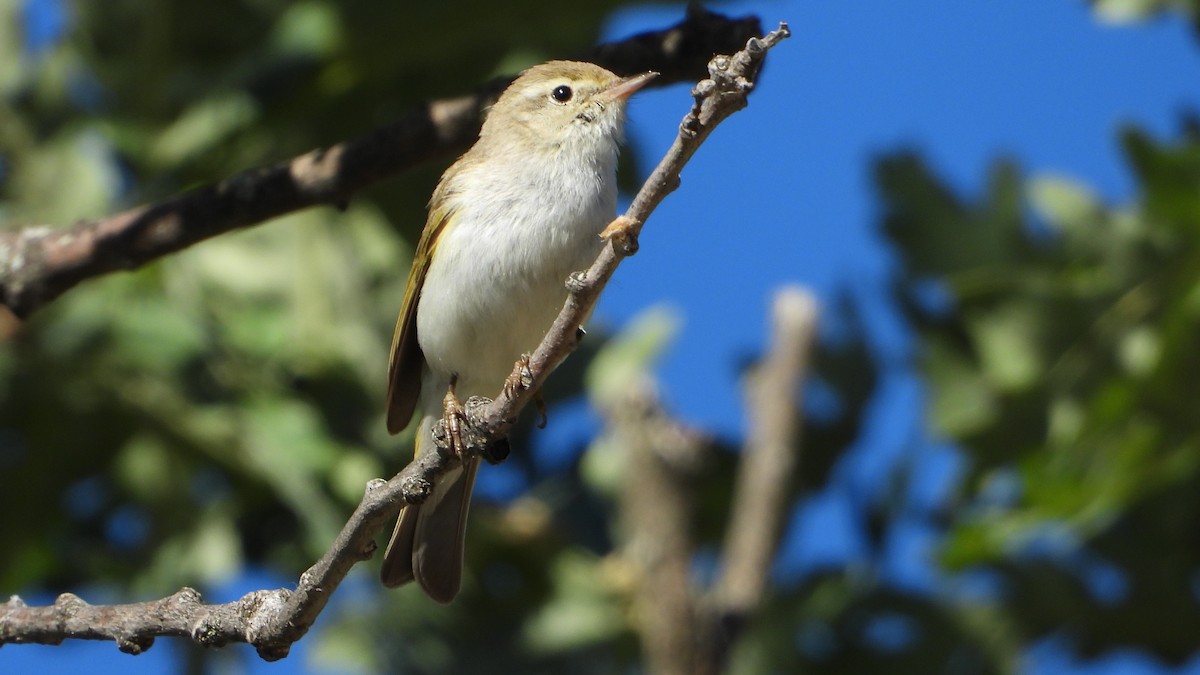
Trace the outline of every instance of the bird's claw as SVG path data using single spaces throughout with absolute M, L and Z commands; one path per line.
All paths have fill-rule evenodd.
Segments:
M 534 377 L 530 367 L 531 354 L 525 353 L 515 362 L 513 371 L 506 379 L 503 386 L 503 393 L 506 398 L 512 399 L 521 391 L 529 389 L 533 385 Z
M 525 353 L 515 362 L 513 372 L 506 378 L 503 388 L 503 395 L 511 400 L 521 391 L 527 390 L 534 385 L 534 377 L 530 365 L 531 354 Z M 537 428 L 545 428 L 547 421 L 546 408 L 540 388 L 533 393 L 533 401 L 538 411 L 540 418 Z
M 462 423 L 466 418 L 465 410 L 462 404 L 458 399 L 455 392 L 457 378 L 453 376 L 443 401 L 443 423 L 445 427 L 449 449 L 452 455 L 460 460 L 464 459 L 466 447 L 462 437 Z

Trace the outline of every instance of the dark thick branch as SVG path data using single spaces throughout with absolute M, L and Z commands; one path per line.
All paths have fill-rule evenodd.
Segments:
M 186 588 L 167 598 L 149 603 L 96 607 L 66 593 L 51 607 L 28 607 L 15 596 L 0 610 L 0 643 L 32 643 L 56 644 L 65 639 L 114 639 L 123 651 L 136 654 L 149 648 L 158 635 L 185 636 L 210 647 L 241 641 L 254 645 L 263 659 L 274 660 L 286 656 L 292 644 L 305 634 L 352 566 L 372 555 L 375 548 L 374 538 L 396 514 L 403 502 L 418 503 L 426 499 L 434 482 L 451 461 L 444 450 L 425 454 L 389 481 L 376 480 L 368 484 L 364 498 L 327 553 L 302 575 L 295 590 L 257 591 L 229 604 L 203 605 L 196 591 Z M 641 225 L 661 200 L 678 186 L 682 167 L 718 123 L 744 106 L 767 50 L 789 35 L 785 23 L 761 40 L 751 37 L 744 49 L 731 57 L 717 56 L 709 62 L 709 77 L 693 89 L 695 104 L 680 126 L 679 137 L 635 199 L 629 210 L 610 226 L 614 246 L 606 246 L 588 271 L 571 277 L 568 300 L 555 323 L 529 361 L 533 384 L 509 397 L 501 396 L 493 402 L 476 396 L 467 402 L 465 440 L 469 452 L 484 454 L 501 439 L 549 374 L 576 347 L 578 329 L 621 260 L 634 252 Z M 324 158 L 307 160 L 317 175 L 328 177 Z M 326 195 L 335 183 L 322 179 L 308 182 Z M 164 231 L 182 228 L 177 216 L 170 216 Z M 0 241 L 0 259 L 4 253 L 4 242 Z M 59 245 L 72 247 L 69 239 Z
M 65 229 L 37 226 L 0 235 L 0 302 L 22 319 L 84 280 L 118 270 L 132 269 L 211 237 L 318 204 L 344 205 L 356 192 L 433 157 L 463 150 L 477 137 L 483 113 L 512 78 L 501 78 L 464 97 L 430 102 L 393 123 L 352 140 L 308 153 L 281 164 L 249 170 L 214 184 L 155 203 Z M 730 19 L 693 6 L 683 22 L 666 30 L 646 33 L 578 55 L 625 74 L 650 70 L 661 72 L 657 85 L 693 79 L 713 53 L 733 51 L 760 31 L 756 18 Z

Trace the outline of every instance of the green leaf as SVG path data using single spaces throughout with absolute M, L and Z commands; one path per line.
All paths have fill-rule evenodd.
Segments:
M 676 312 L 662 305 L 644 310 L 636 316 L 622 332 L 608 342 L 594 358 L 585 376 L 585 384 L 592 400 L 601 407 L 609 404 L 624 391 L 630 382 L 649 372 L 672 342 L 680 329 L 681 319 Z
M 991 384 L 1001 391 L 1017 391 L 1030 387 L 1038 381 L 1044 369 L 1043 360 L 1038 352 L 1041 339 L 1041 318 L 1039 308 L 1029 302 L 1015 301 L 1000 306 L 968 322 L 984 373 Z
M 931 422 L 939 432 L 952 437 L 960 437 L 969 435 L 987 427 L 994 422 L 998 411 L 994 393 L 976 366 L 945 344 L 937 341 L 932 341 L 927 345 L 926 372 L 933 385 L 931 411 Z
M 168 449 L 159 438 L 144 433 L 136 436 L 123 448 L 117 457 L 114 469 L 118 483 L 140 500 L 148 502 L 158 502 L 178 491 Z
M 12 217 L 25 223 L 50 223 L 65 227 L 79 220 L 104 216 L 113 210 L 114 200 L 119 188 L 111 147 L 103 136 L 92 127 L 82 127 L 57 134 L 51 142 L 30 151 L 11 164 L 13 173 L 11 180 L 12 199 L 17 204 Z M 65 192 L 70 198 L 62 198 Z
M 529 618 L 522 632 L 524 646 L 535 654 L 550 654 L 578 650 L 613 638 L 623 630 L 623 619 L 615 597 L 606 587 L 599 572 L 602 561 L 591 555 L 578 551 L 561 553 L 552 562 L 547 572 L 555 589 L 552 599 Z
M 228 91 L 215 94 L 194 104 L 172 124 L 163 130 L 151 147 L 149 157 L 152 165 L 162 168 L 186 162 L 216 146 L 237 131 L 247 128 L 254 123 L 259 113 L 257 105 L 251 97 L 243 92 Z
M 1164 0 L 1092 0 L 1093 9 L 1101 19 L 1114 23 L 1124 23 L 1141 20 L 1166 8 L 1169 4 Z
M 282 54 L 333 55 L 343 42 L 343 29 L 337 10 L 328 3 L 312 0 L 289 3 L 282 13 L 276 24 L 271 40 L 274 48 Z
M 1062 176 L 1043 176 L 1029 180 L 1027 188 L 1028 195 L 1034 209 L 1050 224 L 1062 229 L 1078 229 L 1093 225 L 1103 212 L 1103 206 L 1089 188 L 1076 180 Z

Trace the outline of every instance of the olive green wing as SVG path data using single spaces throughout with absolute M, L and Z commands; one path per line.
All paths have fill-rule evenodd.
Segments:
M 439 241 L 451 220 L 452 210 L 447 207 L 430 211 L 428 221 L 417 246 L 408 279 L 402 306 L 394 332 L 389 363 L 387 405 L 387 426 L 389 433 L 397 434 L 407 426 L 418 403 L 425 360 L 418 341 L 417 330 L 417 310 L 424 282 Z M 445 203 L 435 191 L 434 203 Z

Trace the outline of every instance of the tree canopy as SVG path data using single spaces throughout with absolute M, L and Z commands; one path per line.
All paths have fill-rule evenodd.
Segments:
M 1188 117 L 1172 139 L 1127 126 L 1120 138 L 1139 191 L 1129 203 L 1105 203 L 1088 186 L 1062 176 L 1027 176 L 1013 161 L 996 160 L 983 195 L 962 196 L 915 151 L 890 151 L 873 166 L 884 231 L 902 261 L 889 295 L 920 338 L 916 366 L 930 387 L 930 434 L 969 458 L 953 499 L 928 507 L 941 537 L 935 573 L 963 581 L 961 594 L 899 588 L 880 582 L 874 570 L 832 568 L 801 580 L 781 578 L 731 654 L 733 672 L 1013 673 L 1031 642 L 1066 630 L 1084 657 L 1135 646 L 1173 664 L 1193 658 L 1200 632 L 1200 436 L 1194 395 L 1200 378 L 1200 124 Z M 342 209 L 320 207 L 214 239 L 148 266 L 76 288 L 25 321 L 0 315 L 0 533 L 0 591 L 102 589 L 109 595 L 142 599 L 222 583 L 249 566 L 294 576 L 326 549 L 371 478 L 391 476 L 407 462 L 411 439 L 386 435 L 382 403 L 388 343 L 425 204 L 444 162 L 432 162 L 359 196 Z M 471 85 L 592 46 L 615 3 L 471 3 L 469 11 L 436 3 L 182 1 L 73 3 L 0 0 L 0 228 L 68 226 L 359 135 L 426 100 L 463 94 Z M 615 672 L 642 664 L 630 568 L 617 552 L 621 539 L 611 428 L 544 457 L 516 451 L 504 466 L 509 488 L 496 488 L 472 518 L 466 567 L 474 571 L 456 604 L 441 609 L 414 593 L 389 593 L 368 583 L 352 589 L 354 611 L 335 610 L 311 637 L 324 663 L 410 672 Z M 855 304 L 847 300 L 822 311 L 851 329 L 817 346 L 813 377 L 838 410 L 806 421 L 801 466 L 788 486 L 797 502 L 821 487 L 857 437 L 887 365 L 872 358 Z M 654 313 L 619 336 L 596 336 L 550 379 L 549 402 L 604 406 L 603 370 L 643 375 L 670 341 L 671 319 Z M 711 453 L 685 483 L 695 506 L 695 584 L 706 584 L 724 530 L 741 439 L 711 439 Z M 876 545 L 903 522 L 908 475 L 894 475 L 870 506 L 867 538 Z M 1098 16 L 1125 19 L 1176 10 L 1197 21 L 1200 2 L 1092 0 Z M 527 419 L 512 444 L 526 446 Z

